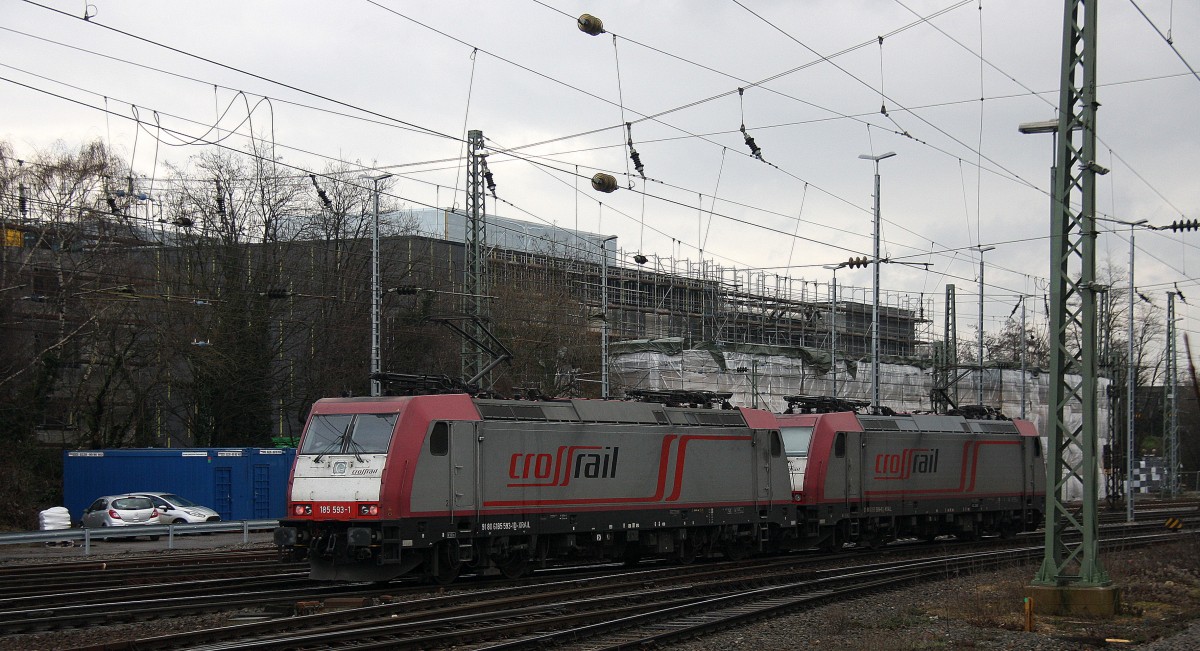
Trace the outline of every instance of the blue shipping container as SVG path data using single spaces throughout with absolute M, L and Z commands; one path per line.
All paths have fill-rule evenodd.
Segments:
M 69 509 L 72 519 L 78 521 L 86 507 L 99 496 L 142 491 L 172 492 L 217 511 L 223 520 L 279 519 L 285 516 L 287 484 L 296 449 L 256 448 L 139 448 L 135 449 L 65 450 L 63 462 L 64 484 L 64 506 Z

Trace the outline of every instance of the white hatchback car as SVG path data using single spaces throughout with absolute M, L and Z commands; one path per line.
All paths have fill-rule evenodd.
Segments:
M 212 509 L 195 503 L 176 494 L 163 492 L 143 492 L 135 494 L 150 499 L 156 508 L 160 515 L 158 520 L 160 524 L 174 524 L 216 522 L 221 520 L 220 515 Z
M 159 524 L 160 514 L 149 497 L 137 495 L 117 495 L 97 498 L 82 514 L 82 526 L 86 528 L 95 527 L 124 527 L 134 525 L 152 525 Z M 159 536 L 148 536 L 152 540 L 157 540 Z

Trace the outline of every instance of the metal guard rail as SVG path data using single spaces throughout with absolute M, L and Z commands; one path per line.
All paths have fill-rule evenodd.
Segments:
M 67 542 L 82 542 L 84 554 L 91 554 L 90 544 L 92 540 L 106 540 L 114 538 L 125 538 L 137 536 L 166 536 L 167 549 L 174 549 L 174 539 L 176 535 L 199 533 L 219 533 L 242 532 L 243 538 L 242 543 L 248 543 L 250 531 L 272 530 L 279 525 L 277 520 L 244 520 L 183 524 L 151 525 L 132 525 L 117 527 L 89 528 L 77 528 L 0 534 L 0 545 L 42 543 L 49 545 Z

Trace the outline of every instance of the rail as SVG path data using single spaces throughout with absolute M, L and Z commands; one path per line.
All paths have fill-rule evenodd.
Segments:
M 119 527 L 91 528 L 77 528 L 0 534 L 0 545 L 41 543 L 48 544 L 74 543 L 81 542 L 84 555 L 91 554 L 91 541 L 136 536 L 165 536 L 167 549 L 174 549 L 175 535 L 201 533 L 231 533 L 242 532 L 243 538 L 242 543 L 248 543 L 250 531 L 272 530 L 279 525 L 277 520 L 245 520 L 183 524 L 149 525 L 134 525 Z

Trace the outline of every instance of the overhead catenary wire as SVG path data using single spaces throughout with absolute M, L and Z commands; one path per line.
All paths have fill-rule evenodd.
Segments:
M 961 5 L 966 3 L 961 3 L 958 5 L 956 5 L 952 7 L 950 7 L 946 9 L 947 11 L 951 9 L 956 8 L 959 6 L 963 6 Z M 906 28 L 912 26 L 910 25 L 908 26 L 906 26 Z M 921 22 L 922 21 L 918 21 L 918 23 Z M 917 23 L 913 23 L 913 24 L 917 24 Z M 928 18 L 927 16 L 926 21 Z M 441 33 L 443 32 L 438 32 Z
M 327 101 L 331 103 L 411 127 L 427 134 L 452 140 L 458 140 L 453 136 L 416 125 L 385 114 L 361 107 L 261 75 L 226 64 L 144 37 L 92 20 L 84 20 L 66 12 L 31 0 L 21 0 L 27 4 L 70 18 L 83 21 L 88 24 L 191 58 L 274 85 Z
M 805 183 L 808 183 L 808 181 L 805 181 Z
M 1136 0 L 1129 0 L 1131 4 L 1137 11 L 1163 40 L 1189 71 L 1199 82 L 1200 80 L 1200 74 L 1196 70 L 1179 51 L 1175 45 L 1169 29 L 1167 34 L 1163 33 L 1146 14 Z M 1173 10 L 1172 12 L 1172 25 L 1173 23 Z
M 726 149 L 722 148 L 720 164 L 710 206 L 708 223 L 701 237 L 699 237 L 699 257 L 703 260 L 703 252 L 706 246 L 709 232 L 711 228 L 712 220 L 720 186 L 721 179 L 723 175 Z
M 471 66 L 468 84 L 467 98 L 464 113 L 463 125 L 460 138 L 459 159 L 465 162 L 465 148 L 467 145 L 467 137 L 471 100 L 473 94 L 476 57 L 478 53 L 478 49 L 473 49 L 470 55 Z M 461 174 L 466 164 L 459 166 L 455 173 L 454 197 L 457 199 Z M 457 206 L 455 198 L 455 206 Z
M 644 172 L 640 159 L 633 145 L 632 136 L 632 125 L 626 121 L 620 70 L 619 55 L 615 33 L 612 40 L 613 45 L 618 97 L 618 103 L 620 114 L 620 123 L 625 125 L 625 130 L 627 134 L 626 144 L 628 149 L 627 154 L 630 160 L 635 161 L 635 167 L 640 175 L 645 178 Z M 629 172 L 629 160 L 625 162 L 628 187 L 632 189 L 632 177 Z
M 716 212 L 714 209 L 710 209 L 710 220 L 713 215 L 715 215 L 733 219 L 733 221 L 743 221 L 741 220 L 734 219 Z M 843 249 L 846 251 L 853 253 L 858 252 L 852 249 Z M 428 205 L 426 204 L 422 204 L 419 202 L 415 202 L 421 205 Z M 715 205 L 715 201 L 716 197 L 714 195 L 714 207 Z M 809 240 L 811 241 L 818 242 L 815 240 Z M 800 238 L 803 239 L 810 239 L 808 238 Z M 433 207 L 432 205 L 427 207 Z M 1037 239 L 1042 239 L 1040 238 L 1034 238 Z M 74 99 L 70 101 L 75 101 Z M 748 221 L 744 223 L 749 223 Z M 841 248 L 840 246 L 836 248 Z M 7 80 L 10 81 L 12 80 Z M 753 225 L 755 224 L 750 224 Z
M 644 200 L 644 195 L 643 198 Z
M 985 102 L 984 49 L 983 11 L 982 0 L 978 0 L 978 6 L 979 60 L 979 121 L 977 145 L 976 149 L 977 161 L 976 170 L 981 169 L 981 160 L 983 156 L 983 142 L 985 122 Z M 982 247 L 982 195 L 983 191 L 982 174 L 977 171 L 976 176 L 976 242 Z

